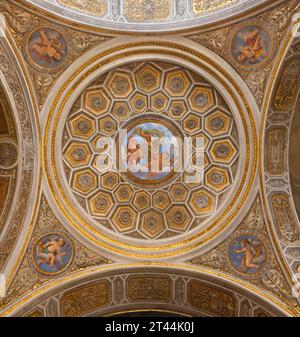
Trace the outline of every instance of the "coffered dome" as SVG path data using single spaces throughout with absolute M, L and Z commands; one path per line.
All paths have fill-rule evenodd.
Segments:
M 154 62 L 134 62 L 114 69 L 102 75 L 85 89 L 72 108 L 68 116 L 63 136 L 62 156 L 64 169 L 70 190 L 86 214 L 86 221 L 92 219 L 109 230 L 138 239 L 147 239 L 151 240 L 171 237 L 199 228 L 216 214 L 231 193 L 239 165 L 239 137 L 234 117 L 220 93 L 207 82 L 194 72 L 172 63 Z M 151 137 L 156 137 L 160 142 L 160 149 L 153 150 L 147 155 L 151 148 Z M 190 156 L 190 169 L 181 166 L 189 163 L 181 163 L 186 156 Z M 189 152 L 180 150 L 185 141 L 189 141 Z M 138 155 L 137 159 L 127 159 L 128 152 Z M 203 148 L 197 148 L 196 140 L 203 141 Z M 117 155 L 115 160 L 112 148 L 115 144 Z M 119 168 L 122 164 L 127 166 L 123 173 Z M 121 130 L 127 133 L 121 141 Z M 154 167 L 156 155 L 158 168 Z
M 46 317 L 127 316 L 144 315 L 233 317 L 300 316 L 300 165 L 298 144 L 300 139 L 300 77 L 299 0 L 0 0 L 0 316 L 41 316 Z

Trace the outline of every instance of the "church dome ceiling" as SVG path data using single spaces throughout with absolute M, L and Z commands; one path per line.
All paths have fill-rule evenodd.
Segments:
M 220 93 L 194 72 L 172 63 L 153 62 L 134 62 L 114 69 L 102 75 L 85 89 L 72 108 L 68 116 L 63 136 L 62 159 L 68 187 L 86 214 L 87 220 L 92 219 L 105 228 L 123 235 L 146 240 L 152 240 L 173 237 L 199 228 L 216 214 L 221 209 L 226 199 L 231 195 L 239 165 L 239 137 L 234 117 Z M 151 137 L 156 137 L 161 147 L 148 153 Z M 189 141 L 189 152 L 181 150 L 185 140 Z M 131 151 L 132 159 L 127 159 L 127 151 Z M 203 142 L 202 147 L 197 146 L 197 141 Z M 126 132 L 125 136 L 121 135 L 121 130 Z M 126 166 L 122 173 L 121 165 Z M 201 156 L 199 151 L 206 155 Z M 115 158 L 113 151 L 117 152 Z M 137 159 L 133 158 L 136 153 Z
M 67 317 L 135 315 L 142 312 L 146 316 L 153 312 L 163 315 L 227 317 L 300 316 L 300 161 L 298 153 L 300 134 L 300 40 L 295 29 L 300 27 L 298 0 L 0 0 L 0 312 L 0 316 Z

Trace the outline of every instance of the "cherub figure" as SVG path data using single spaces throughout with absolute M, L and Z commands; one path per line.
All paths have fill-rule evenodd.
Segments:
M 241 263 L 239 267 L 242 269 L 246 269 L 246 270 L 254 268 L 257 272 L 261 263 L 265 262 L 265 250 L 263 246 L 260 242 L 256 241 L 252 241 L 249 239 L 244 239 L 242 240 L 241 241 L 241 249 L 234 249 L 235 253 L 239 254 L 243 253 L 243 258 Z
M 53 60 L 57 62 L 59 62 L 62 58 L 63 52 L 64 54 L 63 47 L 63 46 L 58 39 L 58 38 L 53 35 L 51 38 L 47 36 L 46 32 L 42 29 L 40 31 L 39 29 L 40 38 L 40 42 L 36 42 L 32 44 L 31 48 L 35 53 L 37 58 L 40 59 L 44 59 L 50 63 L 52 59 Z
M 39 260 L 38 264 L 46 263 L 53 267 L 55 264 L 61 267 L 62 265 L 62 257 L 66 255 L 66 253 L 62 249 L 65 245 L 66 244 L 64 239 L 60 238 L 58 239 L 51 239 L 45 244 L 44 245 L 42 241 L 39 241 L 39 242 L 36 249 L 36 254 L 39 259 Z
M 248 33 L 242 35 L 242 38 L 245 43 L 245 46 L 240 47 L 239 50 L 238 56 L 237 58 L 240 63 L 244 63 L 248 61 L 248 62 L 253 64 L 257 62 L 261 57 L 266 56 L 265 46 L 262 37 L 258 28 L 257 28 L 252 31 Z

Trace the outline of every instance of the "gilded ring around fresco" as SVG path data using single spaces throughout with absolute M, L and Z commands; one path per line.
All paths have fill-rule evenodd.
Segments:
M 252 279 L 258 278 L 265 272 L 267 267 L 269 264 L 270 249 L 268 241 L 264 237 L 263 235 L 254 231 L 237 231 L 234 235 L 230 240 L 228 247 L 228 253 L 229 264 L 232 268 L 234 272 L 245 278 Z
M 51 233 L 44 235 L 40 238 L 37 241 L 32 247 L 32 260 L 35 267 L 40 273 L 49 277 L 56 276 L 62 273 L 69 267 L 72 262 L 74 254 L 74 249 L 73 245 L 71 241 L 65 234 L 61 233 Z
M 61 69 L 65 65 L 68 60 L 69 54 L 69 48 L 67 40 L 65 36 L 58 29 L 46 26 L 48 27 L 41 27 L 33 28 L 27 33 L 27 37 L 26 42 L 24 46 L 25 49 L 23 54 L 32 66 L 41 70 L 51 72 L 55 72 Z
M 240 26 L 233 31 L 229 39 L 228 52 L 230 58 L 236 63 L 237 67 L 243 68 L 247 70 L 255 68 L 259 68 L 266 64 L 273 56 L 275 51 L 274 44 L 274 40 L 271 34 L 266 27 L 258 23 L 254 23 L 249 25 Z
M 47 173 L 52 193 L 58 188 L 57 200 L 61 200 L 66 206 L 59 206 L 72 225 L 94 242 L 119 253 L 144 257 L 147 252 L 154 252 L 150 256 L 171 256 L 179 253 L 166 251 L 173 248 L 182 252 L 195 248 L 202 242 L 209 242 L 203 235 L 211 232 L 213 237 L 228 224 L 228 217 L 233 218 L 236 214 L 234 205 L 239 202 L 241 207 L 253 185 L 249 181 L 249 169 L 256 163 L 248 161 L 253 154 L 249 140 L 248 126 L 244 128 L 252 119 L 251 111 L 244 115 L 247 108 L 243 107 L 238 99 L 234 98 L 239 114 L 232 114 L 233 103 L 228 104 L 225 97 L 196 71 L 169 61 L 158 61 L 148 57 L 146 61 L 128 61 L 122 65 L 109 68 L 96 77 L 87 85 L 81 87 L 66 110 L 65 99 L 56 116 L 52 107 L 51 113 L 55 118 L 51 141 L 53 150 L 60 143 L 61 152 L 51 151 L 55 185 L 52 185 L 52 176 Z M 146 142 L 149 134 L 176 136 L 191 139 L 190 146 L 194 151 L 190 161 L 196 165 L 195 144 L 199 136 L 203 141 L 205 154 L 202 161 L 204 171 L 191 173 L 184 169 L 181 173 L 144 176 L 140 173 L 130 174 L 111 169 L 112 159 L 109 154 L 112 145 L 104 139 L 117 140 L 123 129 Z M 138 155 L 133 164 L 139 167 L 149 167 L 150 161 L 139 156 L 139 143 L 125 147 L 125 152 Z M 161 159 L 165 154 L 162 147 L 156 154 Z M 132 249 L 137 252 L 125 252 L 124 247 Z M 177 235 L 181 241 L 173 242 Z M 192 180 L 198 175 L 201 181 Z M 226 90 L 232 90 L 224 83 Z M 67 96 L 72 98 L 72 90 Z
M 182 139 L 181 133 L 176 125 L 169 119 L 151 114 L 148 115 L 144 115 L 142 121 L 139 116 L 132 118 L 124 125 L 124 129 L 127 130 L 127 135 L 120 145 L 120 157 L 123 158 L 123 164 L 128 165 L 128 171 L 123 175 L 132 185 L 136 185 L 143 189 L 146 188 L 158 188 L 164 186 L 180 175 L 175 171 L 175 167 L 180 163 L 180 146 Z M 156 138 L 160 145 L 159 147 L 152 146 L 152 151 L 150 142 Z M 151 166 L 154 166 L 156 162 L 160 166 L 156 169 L 151 170 Z

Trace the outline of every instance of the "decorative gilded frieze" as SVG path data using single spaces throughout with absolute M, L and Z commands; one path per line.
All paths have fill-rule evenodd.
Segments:
M 121 14 L 120 8 L 123 9 L 125 19 L 129 22 L 150 21 L 150 22 L 157 21 L 161 22 L 169 18 L 172 13 L 173 15 L 173 9 L 174 1 L 168 0 L 113 0 L 112 7 L 115 16 Z M 225 9 L 237 4 L 241 0 L 212 0 L 208 1 L 204 0 L 191 0 L 191 10 L 186 8 L 188 0 L 180 0 L 176 1 L 175 0 L 177 13 L 182 16 L 186 11 L 190 11 L 189 15 L 199 16 L 211 12 Z M 109 14 L 108 13 L 110 2 L 106 0 L 57 0 L 57 3 L 68 9 L 99 17 Z M 174 21 L 174 19 L 170 17 L 170 21 Z
M 60 4 L 68 8 L 74 9 L 74 10 L 82 12 L 89 14 L 100 16 L 101 16 L 105 15 L 107 3 L 106 5 L 106 0 L 57 0 Z
M 145 276 L 131 276 L 128 280 L 128 285 L 127 294 L 128 298 L 132 301 L 144 301 L 169 302 L 171 298 L 172 286 L 171 284 L 172 282 L 170 277 L 155 276 L 147 275 Z
M 209 313 L 217 314 L 218 317 L 232 317 L 236 316 L 236 306 L 237 308 L 236 299 L 232 293 L 226 292 L 220 289 L 214 288 L 208 285 L 195 281 L 190 281 L 188 284 L 187 294 L 188 301 L 192 307 L 194 307 Z
M 110 284 L 106 281 L 102 281 L 97 283 L 85 286 L 78 289 L 67 291 L 69 292 L 64 293 L 60 301 L 60 311 L 62 317 L 79 317 L 87 314 L 108 305 L 111 294 Z
M 283 193 L 275 193 L 271 197 L 273 209 L 278 228 L 280 229 L 280 233 L 283 239 L 289 242 L 293 242 L 298 239 L 299 235 L 297 228 L 296 220 L 293 212 L 292 211 L 291 204 L 289 198 L 289 196 Z
M 298 263 L 299 255 L 295 254 L 298 250 L 299 246 L 300 233 L 299 214 L 299 199 L 298 180 L 297 176 L 299 171 L 297 146 L 299 142 L 298 132 L 299 118 L 299 112 L 296 98 L 299 92 L 298 80 L 296 80 L 299 75 L 299 66 L 298 62 L 300 51 L 298 47 L 299 41 L 295 38 L 286 52 L 280 69 L 277 69 L 278 76 L 272 85 L 274 89 L 271 95 L 271 99 L 269 109 L 266 113 L 264 136 L 265 143 L 264 156 L 264 170 L 262 171 L 264 179 L 264 183 L 263 187 L 266 198 L 266 202 L 264 204 L 266 212 L 270 212 L 269 226 L 271 227 L 274 234 L 278 239 L 282 248 L 282 252 L 285 257 L 286 267 L 296 276 Z M 291 283 L 297 282 L 294 275 Z
M 282 314 L 267 304 L 263 304 L 261 300 L 257 301 L 254 296 L 247 297 L 235 287 L 224 287 L 224 281 L 205 281 L 198 277 L 196 273 L 185 271 L 174 271 L 164 268 L 159 270 L 153 266 L 154 272 L 148 275 L 147 269 L 140 267 L 139 270 L 124 272 L 117 269 L 99 277 L 95 277 L 88 281 L 82 280 L 71 285 L 69 289 L 60 289 L 55 295 L 50 292 L 47 297 L 38 302 L 36 308 L 22 309 L 22 316 L 72 317 L 95 316 L 109 316 L 121 312 L 132 311 L 150 308 L 156 310 L 177 313 L 192 316 L 233 317 L 282 316 Z
M 124 0 L 124 14 L 129 22 L 146 22 L 151 21 L 149 22 L 162 21 L 167 20 L 172 12 L 172 1 L 168 0 Z
M 268 157 L 267 168 L 270 175 L 275 176 L 280 176 L 284 174 L 286 166 L 285 162 L 283 159 L 285 155 L 286 145 L 287 140 L 286 131 L 284 128 L 274 128 L 269 131 L 268 136 Z
M 3 78 L 7 80 L 8 90 L 14 102 L 16 109 L 14 116 L 12 114 L 7 99 L 1 89 L 1 116 L 0 120 L 1 130 L 0 141 L 1 145 L 0 166 L 2 203 L 6 198 L 5 204 L 9 206 L 14 196 L 16 203 L 9 223 L 5 222 L 9 209 L 2 204 L 0 224 L 0 231 L 4 229 L 4 224 L 6 224 L 5 233 L 2 237 L 0 244 L 0 271 L 5 264 L 17 240 L 20 230 L 24 224 L 24 220 L 29 206 L 30 199 L 29 197 L 32 193 L 33 182 L 38 175 L 34 168 L 34 157 L 35 141 L 33 137 L 34 127 L 31 113 L 27 104 L 27 99 L 20 83 L 19 76 L 14 67 L 6 50 L 1 44 L 0 47 L 0 68 Z M 14 182 L 16 175 L 17 164 L 23 167 L 19 177 L 18 193 L 15 197 L 14 188 Z M 13 121 L 15 117 L 19 126 L 19 137 L 17 140 Z M 6 178 L 11 176 L 9 183 L 10 187 L 7 186 L 8 182 Z
M 6 221 L 10 208 L 11 204 L 15 194 L 15 190 L 17 182 L 18 158 L 19 152 L 17 144 L 17 139 L 13 115 L 9 104 L 1 85 L 0 88 L 0 157 L 0 234 L 5 228 Z
M 300 87 L 300 63 L 299 59 L 295 58 L 295 59 L 289 61 L 282 75 L 282 80 L 278 84 L 274 100 L 274 107 L 275 111 L 288 111 L 294 107 L 295 103 Z
M 142 31 L 155 32 L 185 29 L 199 27 L 203 25 L 216 23 L 221 18 L 230 20 L 231 17 L 246 16 L 249 10 L 257 7 L 258 3 L 256 1 L 240 0 L 38 0 L 28 0 L 26 1 L 46 11 L 50 11 L 59 16 L 63 15 L 66 19 L 73 20 L 82 25 L 90 25 L 110 30 L 132 31 Z M 269 7 L 268 3 L 261 3 L 260 8 L 263 6 Z
M 192 4 L 193 12 L 197 14 L 200 14 L 213 11 L 222 9 L 222 8 L 231 6 L 240 1 L 238 0 L 212 0 L 208 1 L 206 0 L 192 0 Z

